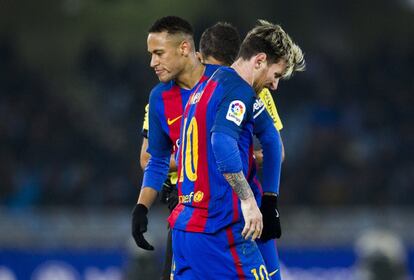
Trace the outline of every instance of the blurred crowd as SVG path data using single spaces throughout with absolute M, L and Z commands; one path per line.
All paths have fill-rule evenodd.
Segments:
M 140 95 L 137 75 L 140 65 L 131 59 L 127 63 L 120 66 L 112 62 L 103 50 L 91 43 L 79 57 L 78 70 L 81 86 L 65 89 L 50 83 L 47 78 L 33 72 L 18 54 L 11 41 L 2 41 L 0 45 L 0 102 L 1 110 L 0 129 L 1 149 L 0 170 L 1 181 L 0 196 L 0 204 L 15 209 L 37 206 L 53 206 L 57 205 L 95 207 L 131 204 L 130 198 L 137 195 L 137 166 L 139 128 L 137 114 L 131 112 L 137 108 L 135 99 Z M 68 92 L 70 97 L 65 97 L 59 90 Z
M 282 178 L 281 191 L 286 200 L 290 203 L 333 206 L 347 205 L 398 206 L 407 206 L 414 202 L 412 188 L 414 181 L 414 164 L 412 151 L 414 150 L 414 113 L 412 109 L 414 84 L 409 68 L 414 59 L 414 49 L 409 52 L 396 52 L 394 48 L 383 45 L 368 56 L 339 58 L 327 53 L 308 53 L 308 75 L 304 78 L 285 83 L 289 90 L 281 91 L 286 96 L 287 106 L 280 106 L 286 124 L 285 135 L 285 144 L 288 148 Z
M 138 158 L 141 140 L 140 132 L 144 109 L 150 89 L 156 81 L 148 67 L 148 59 L 132 55 L 119 58 L 112 55 L 100 41 L 90 41 L 80 53 L 76 66 L 73 83 L 58 85 L 53 83 L 45 76 L 33 70 L 25 61 L 11 39 L 6 37 L 0 40 L 0 137 L 1 144 L 0 171 L 0 205 L 16 209 L 31 207 L 60 205 L 89 207 L 130 206 L 135 202 L 142 173 L 139 167 Z M 284 125 L 282 132 L 286 153 L 281 182 L 281 204 L 288 205 L 344 206 L 349 205 L 369 205 L 373 206 L 392 205 L 399 206 L 413 203 L 414 162 L 412 153 L 414 141 L 414 118 L 412 109 L 414 88 L 411 68 L 414 61 L 414 51 L 398 51 L 385 45 L 368 56 L 342 58 L 319 50 L 306 50 L 307 71 L 296 76 L 289 82 L 282 82 L 274 96 Z

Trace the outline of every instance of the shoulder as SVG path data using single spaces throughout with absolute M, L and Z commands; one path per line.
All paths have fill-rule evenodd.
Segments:
M 212 76 L 217 69 L 224 67 L 225 66 L 217 65 L 209 64 L 205 64 L 206 68 L 205 69 L 204 75 L 208 77 Z
M 161 98 L 163 93 L 170 90 L 173 86 L 174 85 L 172 81 L 165 83 L 160 83 L 155 86 L 151 91 L 150 96 L 150 102 Z
M 254 97 L 255 95 L 253 88 L 243 79 L 242 79 L 234 69 L 230 67 L 222 67 L 217 70 L 217 79 L 220 83 L 220 85 L 228 91 L 230 92 L 247 93 L 249 96 Z
M 265 105 L 261 98 L 256 98 L 253 105 L 253 110 L 254 118 L 255 118 L 262 113 L 265 109 Z

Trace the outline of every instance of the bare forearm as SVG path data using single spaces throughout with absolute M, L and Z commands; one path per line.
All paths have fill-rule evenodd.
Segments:
M 158 194 L 159 193 L 155 190 L 149 187 L 143 187 L 141 190 L 138 200 L 137 204 L 142 204 L 146 206 L 149 209 L 156 199 Z
M 142 170 L 144 170 L 148 163 L 150 156 L 150 155 L 151 154 L 147 153 L 148 143 L 148 139 L 144 137 L 143 140 L 140 155 L 140 163 Z
M 259 168 L 261 168 L 263 163 L 263 153 L 262 149 L 258 150 L 255 150 L 254 153 L 255 161 Z
M 169 171 L 172 172 L 177 171 L 177 163 L 176 165 L 174 154 L 171 155 L 170 163 L 169 167 L 170 167 Z
M 257 237 L 260 237 L 263 227 L 263 223 L 262 216 L 258 207 L 255 199 L 251 189 L 242 171 L 236 173 L 227 173 L 223 174 L 241 201 L 241 208 L 245 224 L 243 229 L 241 233 L 244 238 L 247 239 L 251 237 L 254 241 Z
M 235 192 L 241 200 L 245 200 L 251 197 L 253 197 L 253 194 L 251 189 L 242 171 L 241 171 L 237 173 L 227 173 L 223 174 L 227 181 L 232 187 Z
M 145 170 L 151 156 L 147 151 L 148 145 L 148 140 L 147 138 L 143 138 L 143 141 L 140 154 L 140 163 L 142 170 Z M 174 155 L 171 155 L 170 166 L 169 172 L 177 171 L 177 166 L 175 160 Z

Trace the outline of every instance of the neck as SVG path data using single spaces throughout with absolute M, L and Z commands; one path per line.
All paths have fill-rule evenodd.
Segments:
M 250 61 L 241 59 L 240 58 L 234 62 L 231 66 L 239 75 L 242 79 L 243 79 L 251 86 L 253 85 L 254 77 L 254 67 L 252 66 Z
M 175 81 L 178 86 L 185 89 L 192 89 L 199 81 L 204 73 L 205 67 L 198 59 L 194 54 L 194 57 L 189 58 L 190 62 L 186 64 L 185 68 L 183 70 L 178 76 Z

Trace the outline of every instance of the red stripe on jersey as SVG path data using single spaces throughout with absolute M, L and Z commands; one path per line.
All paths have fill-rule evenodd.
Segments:
M 232 190 L 232 197 L 233 215 L 233 222 L 234 222 L 238 221 L 240 217 L 239 208 L 239 199 L 236 193 Z
M 178 151 L 177 173 L 178 178 L 177 185 L 178 195 L 179 197 L 183 195 L 182 190 L 182 181 L 180 181 L 181 175 L 183 171 L 182 166 L 182 151 L 181 151 L 184 145 L 180 145 Z M 167 219 L 170 225 L 170 228 L 174 228 L 175 222 L 176 222 L 178 217 L 184 209 L 185 208 L 183 204 L 179 203 L 174 209 L 170 215 Z M 189 106 L 186 105 L 184 111 L 183 115 L 184 117 L 188 115 Z M 191 95 L 190 98 L 191 100 Z
M 260 182 L 258 181 L 257 176 L 254 176 L 253 181 L 257 186 L 261 194 L 262 196 L 263 194 L 263 189 Z
M 170 137 L 174 144 L 174 147 L 177 148 L 177 140 L 180 139 L 180 126 L 182 122 L 182 118 L 188 116 L 189 106 L 190 108 L 188 100 L 183 100 L 182 99 L 181 92 L 180 88 L 176 85 L 169 91 L 170 93 L 165 95 L 165 100 L 163 94 L 164 106 L 166 112 L 167 122 L 168 125 L 168 119 L 166 101 L 167 100 L 174 96 L 179 96 L 174 101 L 171 107 L 173 108 L 168 108 L 169 112 L 173 112 L 177 115 L 175 118 L 178 118 L 178 108 L 181 113 L 181 118 L 177 120 L 173 118 L 170 119 L 170 123 L 173 122 L 178 124 L 178 127 L 174 126 L 175 131 L 171 135 L 171 125 L 170 128 Z M 180 182 L 181 172 L 183 171 L 182 166 L 182 154 L 181 150 L 184 145 L 180 145 L 178 151 L 177 173 L 178 179 L 177 186 L 178 192 L 178 196 L 182 196 L 182 182 Z M 174 209 L 168 218 L 168 221 L 170 225 L 170 228 L 173 228 L 178 217 L 185 207 L 183 204 L 179 203 Z M 189 100 L 191 100 L 192 95 L 196 92 L 202 82 L 206 81 L 210 77 L 203 75 L 194 90 L 189 96 Z M 182 110 L 183 101 L 185 102 L 184 109 Z M 171 138 L 174 137 L 176 136 L 176 138 Z
M 208 79 L 209 79 L 209 77 L 204 75 L 203 74 L 202 78 L 201 78 L 199 83 L 202 83 Z
M 183 204 L 179 203 L 173 210 L 167 220 L 169 223 L 171 229 L 174 228 L 175 222 L 176 222 L 178 217 L 180 214 L 184 209 L 185 208 Z
M 207 129 L 207 112 L 208 104 L 217 85 L 217 82 L 213 81 L 209 81 L 206 86 L 198 102 L 194 116 L 196 118 L 198 129 L 198 149 L 197 178 L 194 183 L 194 198 L 192 203 L 195 207 L 192 216 L 187 224 L 186 229 L 189 231 L 200 230 L 204 231 L 208 216 L 208 208 L 210 200 L 210 191 L 208 165 L 208 143 L 210 135 Z M 190 96 L 189 104 L 192 100 Z
M 253 164 L 256 164 L 253 157 L 254 152 L 254 148 L 253 143 L 252 143 L 249 148 L 249 152 L 248 157 L 249 157 L 248 170 L 247 177 L 245 178 L 249 178 L 253 168 Z
M 178 179 L 180 178 L 182 170 L 182 154 L 180 149 L 179 152 L 178 156 L 177 169 L 177 173 Z M 195 90 L 190 94 L 189 99 L 190 101 L 192 97 L 192 96 L 197 90 L 202 82 L 206 81 L 208 78 L 207 76 L 203 75 L 195 88 Z M 185 118 L 188 114 L 189 108 L 188 104 L 189 104 L 188 100 L 183 100 L 185 101 L 184 110 L 182 113 L 182 117 L 184 117 Z M 178 181 L 177 183 L 178 195 L 181 196 L 182 194 L 182 182 Z M 180 126 L 179 129 L 178 134 L 180 133 Z M 174 143 L 175 147 L 178 143 Z M 180 118 L 180 125 L 182 120 Z M 178 135 L 178 139 L 180 138 L 180 135 Z M 183 146 L 182 144 L 180 148 L 184 147 Z
M 232 255 L 236 269 L 237 275 L 239 280 L 246 279 L 246 277 L 242 268 L 242 264 L 239 257 L 236 249 L 236 245 L 234 239 L 234 237 L 232 231 L 232 227 L 230 226 L 226 228 L 226 233 L 229 244 L 230 251 Z
M 173 151 L 175 152 L 177 148 L 177 143 L 176 143 L 180 136 L 180 130 L 181 120 L 183 113 L 183 102 L 180 87 L 173 85 L 171 89 L 162 93 L 162 97 L 164 108 L 164 112 L 165 120 L 167 124 L 170 138 L 174 146 Z
M 178 157 L 177 170 L 178 181 L 177 185 L 178 191 L 178 195 L 181 196 L 182 194 L 182 181 L 180 181 L 182 170 L 183 172 L 182 163 L 182 158 L 183 154 L 182 150 L 184 146 L 184 144 L 182 145 L 180 144 Z M 189 108 L 188 103 L 189 105 L 188 99 L 183 113 L 183 117 L 186 118 L 188 115 Z M 191 94 L 189 98 L 190 101 L 191 99 L 193 94 Z M 183 128 L 182 132 L 186 131 L 185 130 L 185 128 Z M 184 126 L 186 125 L 185 123 Z

